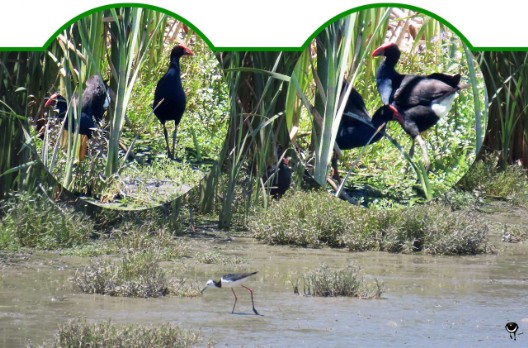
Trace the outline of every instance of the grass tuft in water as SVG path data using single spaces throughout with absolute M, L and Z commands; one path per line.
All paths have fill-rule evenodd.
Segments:
M 165 272 L 161 268 L 157 256 L 151 252 L 142 252 L 138 253 L 134 253 L 124 257 L 120 262 L 113 262 L 105 260 L 94 260 L 87 266 L 75 272 L 74 282 L 84 293 L 91 293 L 104 294 L 114 296 L 137 297 L 156 297 L 163 296 L 169 293 L 167 278 Z
M 90 323 L 83 319 L 76 319 L 61 325 L 56 335 L 54 342 L 44 345 L 44 347 L 114 347 L 118 348 L 123 347 L 131 348 L 140 347 L 193 347 L 202 342 L 202 338 L 200 334 L 196 332 L 182 329 L 172 324 L 165 323 L 154 326 L 144 326 L 136 324 L 128 325 L 120 325 L 113 323 L 109 320 Z
M 238 256 L 234 256 L 226 255 L 215 250 L 210 251 L 199 252 L 196 254 L 196 258 L 200 263 L 209 264 L 235 265 L 243 263 L 244 259 Z
M 346 247 L 351 251 L 379 250 L 404 253 L 421 252 L 432 254 L 467 255 L 494 252 L 494 247 L 488 243 L 489 225 L 470 210 L 453 211 L 449 206 L 441 202 L 435 202 L 406 208 L 378 210 L 374 209 L 367 209 L 349 204 L 326 193 L 327 192 L 301 192 L 285 197 L 249 222 L 248 227 L 256 238 L 270 244 L 283 244 L 316 247 L 324 245 L 335 247 Z
M 165 296 L 169 294 L 182 297 L 197 297 L 200 293 L 201 285 L 196 282 L 190 282 L 186 279 L 171 279 L 160 265 L 161 254 L 154 249 L 146 249 L 142 251 L 131 252 L 123 257 L 120 261 L 114 261 L 103 259 L 92 260 L 89 265 L 76 271 L 73 280 L 82 292 L 127 297 L 140 297 L 144 298 Z
M 350 264 L 343 268 L 334 270 L 324 264 L 314 271 L 303 274 L 300 279 L 297 279 L 294 284 L 294 292 L 299 294 L 299 282 L 302 282 L 303 294 L 306 296 L 331 297 L 345 296 L 348 297 L 373 298 L 380 298 L 383 291 L 381 283 L 376 279 L 373 284 L 366 284 L 364 280 L 360 275 L 360 270 L 359 266 Z

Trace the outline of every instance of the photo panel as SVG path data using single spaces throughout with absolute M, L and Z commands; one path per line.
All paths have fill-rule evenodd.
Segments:
M 90 203 L 117 209 L 141 209 L 172 201 L 186 193 L 201 181 L 216 161 L 226 136 L 229 117 L 229 94 L 217 56 L 198 32 L 184 20 L 149 8 L 133 7 L 119 7 L 102 10 L 85 15 L 64 26 L 36 62 L 29 64 L 40 64 L 43 69 L 37 84 L 27 87 L 33 99 L 29 109 L 32 119 L 31 137 L 36 150 L 46 168 L 63 188 Z

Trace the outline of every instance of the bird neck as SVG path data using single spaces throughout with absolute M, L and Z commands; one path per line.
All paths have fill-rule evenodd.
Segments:
M 218 281 L 213 280 L 213 282 L 215 286 L 215 287 L 220 288 L 222 287 L 222 282 L 220 280 Z
M 375 128 L 377 128 L 384 123 L 386 123 L 385 124 L 393 119 L 391 114 L 385 110 L 386 105 L 378 109 L 372 118 L 372 123 Z
M 401 75 L 395 70 L 395 67 L 398 61 L 398 58 L 394 59 L 389 56 L 385 58 L 385 59 L 380 65 L 377 72 L 377 78 L 389 77 L 397 75 Z
M 170 66 L 169 68 L 175 69 L 179 74 L 180 70 L 180 57 L 178 57 L 170 61 Z
M 66 100 L 62 99 L 59 99 L 56 104 L 56 108 L 58 111 L 58 116 L 59 116 L 63 117 L 66 113 L 68 105 L 67 104 Z
M 386 52 L 385 53 L 385 58 L 384 62 L 390 66 L 394 67 L 398 62 L 400 58 L 401 54 L 402 53 L 398 50 L 400 49 L 392 49 Z

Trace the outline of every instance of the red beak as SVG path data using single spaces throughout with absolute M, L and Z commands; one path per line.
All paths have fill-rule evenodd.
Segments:
M 388 105 L 388 107 L 392 110 L 393 114 L 393 118 L 397 120 L 399 123 L 403 125 L 404 123 L 404 119 L 403 117 L 397 109 L 397 108 L 392 105 Z
M 372 57 L 384 55 L 384 52 L 387 47 L 393 44 L 391 43 L 393 42 L 388 42 L 378 47 L 378 48 L 373 51 L 372 56 Z
M 46 107 L 50 107 L 51 105 L 56 99 L 59 95 L 59 93 L 55 93 L 49 97 L 44 106 Z

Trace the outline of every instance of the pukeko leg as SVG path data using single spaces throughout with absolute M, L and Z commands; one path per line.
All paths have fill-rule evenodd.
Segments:
M 339 184 L 341 181 L 341 179 L 339 175 L 338 166 L 338 155 L 336 151 L 334 151 L 331 161 L 332 171 L 332 178 L 338 182 Z
M 257 315 L 260 315 L 255 308 L 254 303 L 253 294 L 253 290 L 243 285 L 240 285 L 249 291 L 251 295 L 252 305 L 253 312 Z
M 430 161 L 427 153 L 426 144 L 425 142 L 419 134 L 416 138 L 416 140 L 420 146 L 421 147 L 424 161 L 424 165 L 426 170 L 429 171 L 430 167 Z
M 167 151 L 169 159 L 173 159 L 173 155 L 171 153 L 168 138 L 168 134 L 165 123 L 163 123 L 163 127 L 164 135 L 165 138 Z
M 88 145 L 88 136 L 83 134 L 82 136 L 81 134 L 79 153 L 78 160 L 82 162 L 85 158 L 87 153 Z
M 234 311 L 237 301 L 237 297 L 235 293 L 233 288 L 231 288 L 233 294 L 235 298 L 235 300 L 232 311 L 232 315 L 234 312 Z
M 175 127 L 173 132 L 172 145 L 172 155 L 174 159 L 175 150 L 175 146 L 177 131 L 178 126 L 175 122 Z

